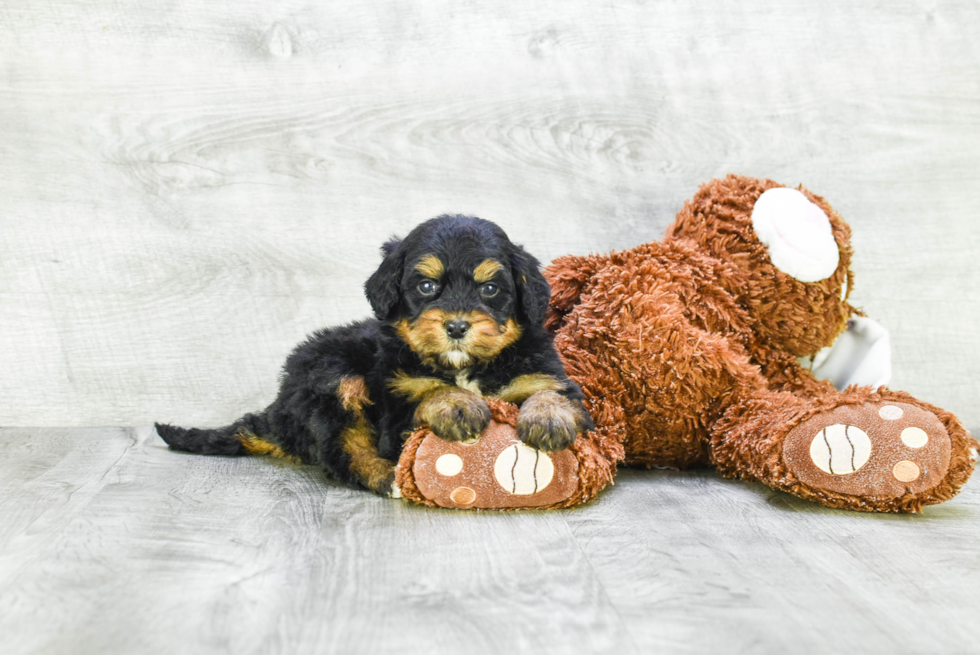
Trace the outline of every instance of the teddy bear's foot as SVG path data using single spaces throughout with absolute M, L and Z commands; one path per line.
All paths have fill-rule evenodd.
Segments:
M 529 447 L 518 439 L 516 427 L 517 408 L 495 401 L 490 405 L 495 417 L 476 440 L 462 442 L 453 442 L 442 439 L 429 430 L 422 430 L 417 448 L 411 461 L 400 463 L 399 479 L 403 488 L 410 487 L 405 495 L 412 499 L 447 508 L 467 509 L 471 508 L 492 509 L 530 508 L 554 506 L 570 499 L 580 486 L 578 458 L 571 450 L 545 452 Z
M 924 494 L 941 483 L 949 472 L 951 457 L 951 439 L 944 425 L 935 414 L 915 405 L 903 402 L 884 400 L 841 406 L 813 415 L 792 429 L 787 436 L 783 448 L 784 462 L 798 481 L 812 490 L 865 498 L 872 504 L 878 499 L 893 499 Z
M 566 450 L 549 453 L 531 448 L 518 440 L 512 426 L 493 422 L 474 443 L 444 441 L 433 434 L 426 437 L 416 452 L 414 471 L 416 485 L 423 495 L 440 506 L 450 508 L 494 508 L 541 507 L 556 504 L 571 495 L 577 483 L 575 475 L 577 465 L 574 455 Z

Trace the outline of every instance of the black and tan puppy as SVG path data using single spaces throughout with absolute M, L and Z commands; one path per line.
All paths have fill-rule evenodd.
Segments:
M 198 453 L 231 455 L 266 454 L 322 466 L 334 478 L 384 494 L 392 492 L 395 465 L 408 432 L 425 423 L 441 438 L 458 441 L 477 437 L 491 418 L 484 396 L 498 397 L 520 405 L 518 436 L 529 445 L 550 452 L 568 447 L 580 430 L 591 428 L 578 385 L 568 379 L 543 323 L 550 292 L 537 260 L 511 241 L 497 225 L 481 219 L 461 216 L 442 216 L 420 224 L 403 240 L 392 240 L 383 246 L 384 261 L 364 286 L 376 318 L 315 333 L 287 358 L 277 400 L 262 413 L 249 414 L 221 429 L 186 429 L 157 424 L 158 433 L 174 449 Z

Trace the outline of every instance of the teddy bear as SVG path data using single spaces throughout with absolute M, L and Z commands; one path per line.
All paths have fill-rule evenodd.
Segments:
M 548 323 L 569 376 L 581 386 L 595 429 L 580 435 L 567 451 L 540 453 L 520 443 L 513 428 L 517 407 L 490 399 L 493 420 L 481 438 L 470 444 L 448 444 L 422 426 L 408 439 L 396 470 L 396 483 L 403 496 L 420 503 L 440 507 L 502 509 L 567 507 L 586 502 L 613 480 L 617 465 L 677 468 L 711 466 L 727 477 L 751 480 L 827 506 L 862 511 L 913 513 L 953 497 L 973 472 L 977 444 L 954 415 L 902 392 L 880 387 L 852 385 L 840 391 L 800 363 L 827 350 L 861 312 L 847 302 L 852 285 L 850 228 L 824 199 L 803 188 L 791 189 L 768 180 L 731 175 L 702 185 L 668 228 L 664 240 L 605 255 L 560 256 L 543 271 L 552 288 Z
M 703 184 L 668 228 L 664 240 L 605 255 L 559 257 L 544 272 L 552 288 L 549 324 L 570 377 L 582 386 L 597 426 L 621 430 L 625 465 L 680 468 L 709 465 L 728 477 L 751 480 L 832 507 L 881 512 L 920 512 L 923 506 L 943 502 L 957 493 L 973 471 L 977 444 L 953 414 L 899 391 L 853 385 L 841 391 L 814 376 L 799 362 L 833 343 L 859 311 L 847 302 L 852 286 L 850 228 L 824 199 L 803 188 L 789 189 L 772 181 L 733 175 Z

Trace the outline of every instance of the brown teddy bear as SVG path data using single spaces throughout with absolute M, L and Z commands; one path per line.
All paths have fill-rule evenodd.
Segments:
M 750 479 L 825 505 L 864 511 L 913 512 L 953 497 L 971 475 L 977 444 L 953 415 L 902 392 L 854 386 L 841 391 L 815 377 L 798 362 L 831 345 L 858 311 L 846 302 L 853 279 L 849 228 L 823 199 L 803 189 L 789 189 L 768 180 L 731 176 L 704 184 L 668 228 L 665 240 L 606 255 L 559 257 L 544 271 L 553 289 L 549 324 L 569 375 L 582 387 L 596 430 L 580 436 L 567 452 L 542 454 L 520 445 L 512 427 L 517 408 L 492 400 L 493 424 L 474 445 L 447 444 L 422 428 L 406 443 L 397 471 L 397 484 L 406 497 L 425 504 L 464 508 L 565 507 L 587 501 L 612 480 L 617 464 L 682 468 L 710 464 L 729 477 Z
M 815 377 L 797 361 L 833 343 L 857 310 L 846 302 L 852 283 L 850 229 L 826 201 L 804 189 L 788 189 L 774 182 L 731 175 L 705 184 L 681 210 L 662 241 L 603 256 L 561 257 L 544 271 L 552 286 L 550 325 L 570 376 L 582 386 L 597 426 L 609 428 L 610 418 L 622 432 L 626 465 L 685 467 L 710 464 L 729 477 L 750 479 L 829 506 L 867 511 L 912 512 L 953 497 L 973 472 L 976 443 L 953 415 L 899 391 L 851 386 L 842 392 Z

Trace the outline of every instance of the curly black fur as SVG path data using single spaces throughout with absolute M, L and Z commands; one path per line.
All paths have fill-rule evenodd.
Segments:
M 157 423 L 158 434 L 174 449 L 205 454 L 240 455 L 258 452 L 245 443 L 252 436 L 276 453 L 321 466 L 336 479 L 387 494 L 391 479 L 380 482 L 364 473 L 364 452 L 374 452 L 384 466 L 394 467 L 406 436 L 424 417 L 455 417 L 467 424 L 466 430 L 432 429 L 445 438 L 459 438 L 486 423 L 479 396 L 463 398 L 465 389 L 492 396 L 520 376 L 554 379 L 555 387 L 580 416 L 580 429 L 591 428 L 579 387 L 568 378 L 543 323 L 550 292 L 536 260 L 493 223 L 475 217 L 443 216 L 419 224 L 404 240 L 393 239 L 382 247 L 383 261 L 364 287 L 376 318 L 316 332 L 292 352 L 284 366 L 278 397 L 264 412 L 247 415 L 220 429 L 185 429 Z M 545 450 L 566 448 L 575 434 L 551 433 L 546 429 L 526 430 L 522 438 Z M 393 389 L 395 377 L 433 384 L 431 393 L 410 394 Z M 368 451 L 355 449 L 343 434 L 355 424 L 367 435 Z M 345 397 L 344 383 L 355 379 L 367 395 L 353 401 Z M 468 330 L 475 346 L 451 337 Z

